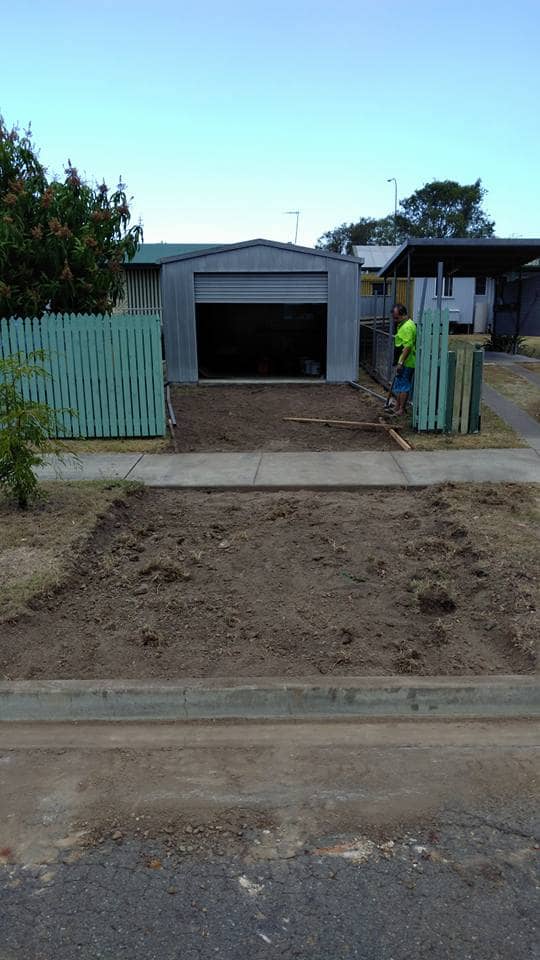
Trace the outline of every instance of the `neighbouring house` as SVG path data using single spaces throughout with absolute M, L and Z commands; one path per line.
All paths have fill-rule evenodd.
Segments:
M 400 247 L 392 245 L 353 246 L 354 255 L 362 260 L 361 295 L 360 308 L 362 317 L 367 318 L 388 313 L 393 301 L 405 303 L 412 316 L 417 320 L 421 307 L 424 278 L 416 277 L 407 282 L 406 274 L 396 277 L 394 290 L 394 277 L 382 278 L 380 273 Z M 473 328 L 476 319 L 476 328 L 485 330 L 492 324 L 495 295 L 495 280 L 484 276 L 468 277 L 448 275 L 443 278 L 443 305 L 449 312 L 451 324 L 458 328 Z M 435 277 L 427 277 L 423 309 L 433 304 L 437 299 L 437 282 Z
M 382 280 L 378 273 L 381 268 L 397 250 L 399 246 L 387 245 L 366 245 L 364 246 L 353 246 L 353 253 L 361 262 L 361 316 L 372 316 L 376 305 L 382 306 L 383 297 L 388 299 L 388 307 L 393 293 L 392 280 Z M 407 278 L 397 277 L 396 284 L 395 301 L 405 303 L 407 299 Z M 410 288 L 411 303 L 409 307 L 412 311 L 413 284 Z
M 499 335 L 526 336 L 540 336 L 540 260 L 535 260 L 524 267 L 520 274 L 515 272 L 505 277 L 497 284 L 494 308 L 493 331 Z
M 244 379 L 295 380 L 309 378 L 330 382 L 341 382 L 356 379 L 358 366 L 360 263 L 355 257 L 261 239 L 216 247 L 187 250 L 162 259 L 161 269 L 162 314 L 168 379 L 174 382 L 196 382 L 201 379 Z

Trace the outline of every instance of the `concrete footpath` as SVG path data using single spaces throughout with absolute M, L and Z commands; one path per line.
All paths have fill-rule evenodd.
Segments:
M 482 397 L 485 403 L 519 435 L 536 453 L 540 455 L 540 423 L 515 403 L 487 384 L 483 384 Z
M 540 483 L 540 449 L 510 449 L 466 450 L 431 452 L 319 452 L 275 453 L 267 452 L 156 454 L 81 454 L 79 458 L 69 456 L 62 462 L 51 456 L 37 473 L 42 480 L 103 480 L 126 479 L 157 487 L 233 489 L 347 489 L 377 487 L 410 487 L 451 482 L 509 482 Z
M 287 679 L 281 678 L 246 678 L 238 681 L 228 678 L 163 681 L 93 680 L 14 681 L 0 683 L 0 722 L 49 722 L 134 721 L 288 720 L 339 719 L 409 719 L 413 718 L 460 719 L 466 718 L 485 719 L 531 718 L 540 716 L 540 686 L 535 675 L 497 675 L 473 677 L 348 677 Z

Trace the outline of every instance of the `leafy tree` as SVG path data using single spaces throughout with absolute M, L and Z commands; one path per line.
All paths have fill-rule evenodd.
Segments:
M 0 316 L 36 316 L 48 309 L 53 312 L 109 313 L 123 293 L 123 262 L 133 258 L 142 238 L 141 226 L 130 227 L 130 209 L 123 184 L 111 194 L 105 184 L 93 187 L 81 180 L 75 167 L 68 161 L 63 180 L 50 179 L 39 159 L 29 131 L 20 134 L 16 128 L 9 130 L 0 116 Z
M 361 217 L 358 222 L 344 223 L 332 230 L 328 231 L 319 238 L 316 245 L 320 249 L 324 249 L 343 254 L 353 254 L 353 246 L 357 245 L 380 244 L 390 244 L 394 242 L 394 220 L 393 215 L 385 218 L 379 219 L 368 217 Z
M 463 185 L 451 180 L 439 181 L 435 180 L 418 189 L 409 197 L 401 201 L 397 219 L 399 233 L 412 237 L 429 237 L 436 238 L 469 237 L 474 238 L 489 237 L 493 235 L 495 226 L 482 209 L 482 203 L 486 193 L 479 178 L 474 184 Z
M 482 209 L 482 202 L 486 193 L 479 180 L 470 185 L 462 185 L 455 181 L 438 181 L 434 180 L 416 191 L 411 196 L 400 201 L 397 217 L 392 214 L 380 219 L 362 217 L 356 222 L 344 223 L 322 235 L 317 242 L 317 247 L 351 255 L 353 245 L 388 244 L 401 243 L 410 237 L 440 238 L 445 237 L 488 237 L 493 235 L 495 226 Z
M 49 377 L 48 373 L 41 365 L 45 359 L 44 351 L 35 351 L 26 357 L 18 354 L 0 360 L 0 487 L 5 487 L 13 495 L 21 509 L 25 509 L 38 496 L 38 482 L 32 469 L 42 464 L 46 453 L 61 454 L 62 445 L 51 437 L 58 433 L 60 425 L 58 415 L 64 411 L 56 410 L 45 404 L 25 398 L 22 388 L 22 380 L 35 377 Z

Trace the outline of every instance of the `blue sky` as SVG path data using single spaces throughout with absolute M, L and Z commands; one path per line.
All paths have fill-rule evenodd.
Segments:
M 61 172 L 68 157 L 90 178 L 115 183 L 121 173 L 135 199 L 134 213 L 143 220 L 146 241 L 234 241 L 262 236 L 277 240 L 293 239 L 294 219 L 283 211 L 301 209 L 299 242 L 310 246 L 325 229 L 363 215 L 381 216 L 393 210 L 393 186 L 385 179 L 396 176 L 401 198 L 429 180 L 451 178 L 468 184 L 480 177 L 488 192 L 484 206 L 496 221 L 497 235 L 540 237 L 540 124 L 537 98 L 540 56 L 540 8 L 537 0 L 522 0 L 512 7 L 500 0 L 456 0 L 451 4 L 421 0 L 327 0 L 241 0 L 193 2 L 189 0 L 68 0 L 0 0 L 3 40 L 0 67 L 0 110 L 8 123 L 31 121 L 42 159 L 51 172 Z

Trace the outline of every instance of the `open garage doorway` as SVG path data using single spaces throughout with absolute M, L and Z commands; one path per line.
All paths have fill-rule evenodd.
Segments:
M 262 303 L 196 303 L 198 365 L 200 379 L 326 379 L 327 303 L 306 304 Z

